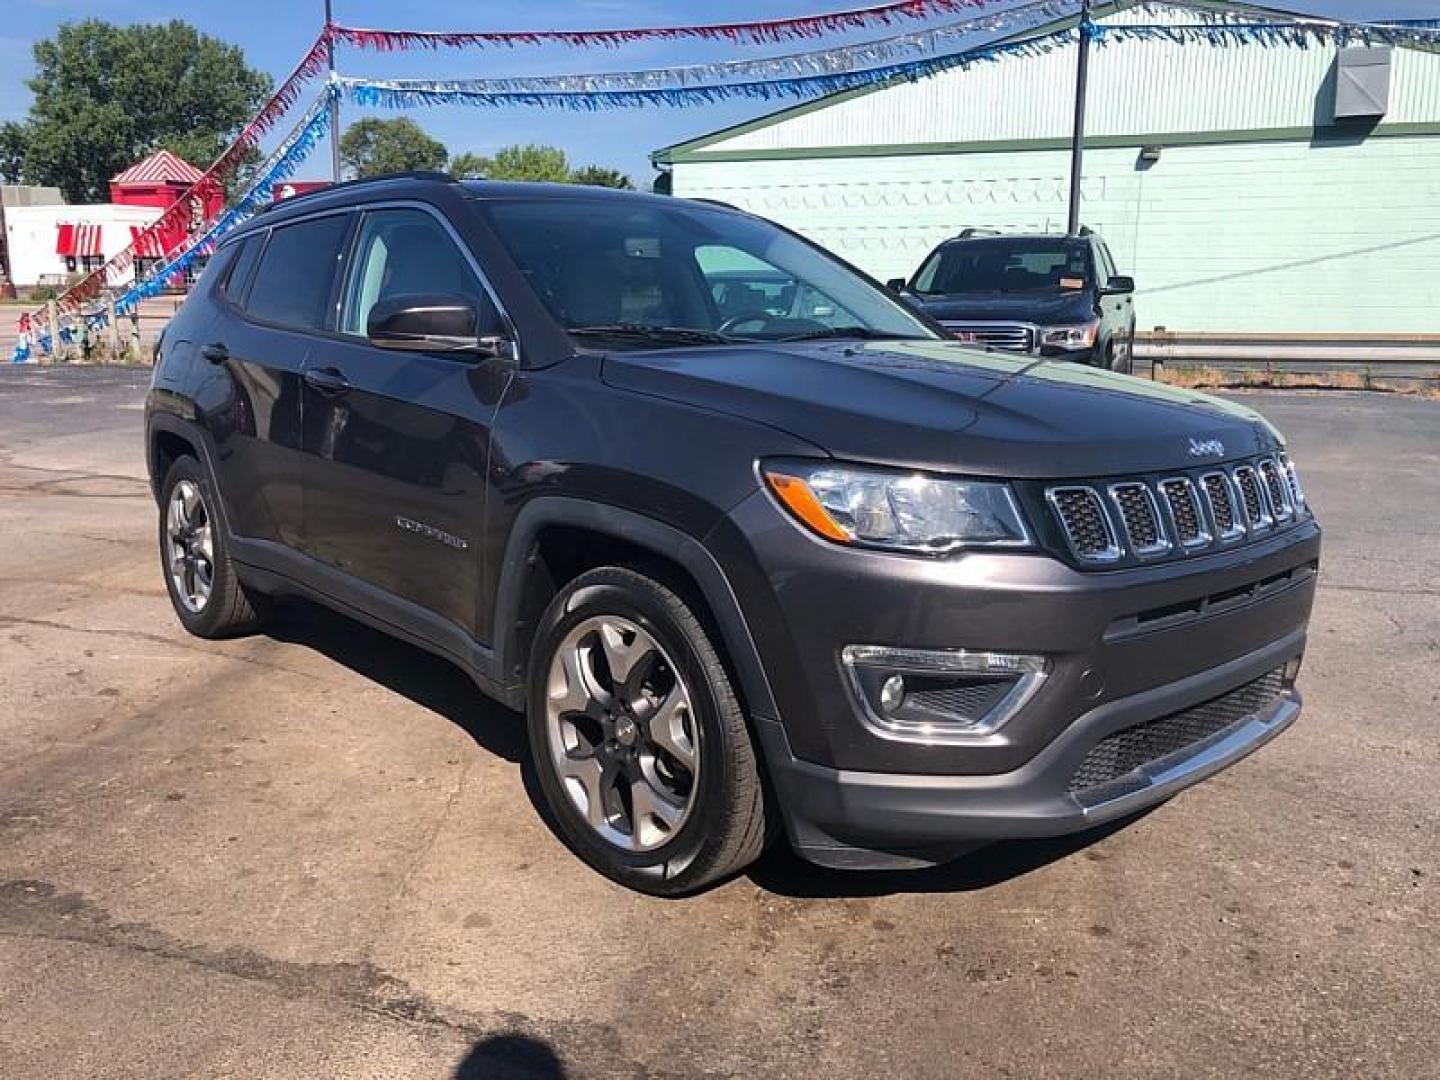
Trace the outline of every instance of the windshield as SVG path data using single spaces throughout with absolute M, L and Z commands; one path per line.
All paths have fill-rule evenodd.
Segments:
M 479 205 L 551 314 L 579 340 L 629 348 L 834 337 L 931 339 L 936 336 L 897 300 L 814 247 L 760 219 L 678 200 L 649 202 L 549 197 L 481 200 Z
M 1056 293 L 1082 289 L 1091 275 L 1086 243 L 1064 238 L 1024 237 L 999 237 L 958 241 L 938 248 L 927 260 L 916 275 L 912 289 L 919 294 L 944 295 L 988 293 Z

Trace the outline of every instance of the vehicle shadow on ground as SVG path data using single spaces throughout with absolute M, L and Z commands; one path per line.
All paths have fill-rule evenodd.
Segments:
M 276 640 L 307 647 L 442 716 L 468 734 L 480 748 L 520 767 L 523 786 L 535 812 L 558 839 L 562 836 L 544 798 L 530 758 L 524 717 L 488 699 L 460 668 L 446 660 L 307 600 L 286 600 L 265 629 Z M 757 888 L 791 898 L 876 897 L 901 893 L 948 893 L 985 889 L 1022 876 L 1085 849 L 1144 816 L 1149 810 L 1085 832 L 1059 838 L 995 843 L 938 866 L 912 870 L 829 870 L 806 862 L 794 854 L 781 836 L 764 857 L 744 874 Z
M 816 866 L 799 858 L 781 839 L 746 874 L 756 886 L 774 894 L 797 899 L 838 898 L 870 898 L 906 893 L 946 893 L 974 891 L 989 888 L 1036 871 L 1050 864 L 1075 855 L 1139 820 L 1153 807 L 1136 814 L 1080 833 L 1054 838 L 997 842 L 961 855 L 953 861 L 926 868 L 898 870 L 835 870 Z
M 481 748 L 512 763 L 525 764 L 529 758 L 523 718 L 486 697 L 461 669 L 448 661 L 305 599 L 286 599 L 265 628 L 267 635 L 277 640 L 309 648 L 445 718 L 466 732 Z
M 475 1044 L 453 1074 L 453 1080 L 521 1080 L 564 1080 L 569 1075 L 558 1057 L 550 1046 L 544 1042 L 527 1036 L 506 1034 L 486 1037 Z

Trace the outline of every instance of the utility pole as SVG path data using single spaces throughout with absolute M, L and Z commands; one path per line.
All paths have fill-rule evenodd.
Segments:
M 340 107 L 339 98 L 333 83 L 326 88 L 330 96 L 328 105 L 332 166 L 332 182 L 337 183 L 341 182 L 340 129 Z M 324 0 L 327 66 L 329 75 L 333 77 L 335 73 L 335 45 L 331 30 L 333 25 L 332 0 Z
M 1069 192 L 1068 225 L 1067 230 L 1070 235 L 1078 235 L 1080 227 L 1080 200 L 1090 40 L 1092 28 L 1091 17 L 1091 0 L 1082 0 L 1078 29 L 1079 33 L 1071 156 Z

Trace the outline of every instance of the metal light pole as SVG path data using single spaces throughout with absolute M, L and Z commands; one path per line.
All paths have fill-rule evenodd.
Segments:
M 1088 73 L 1088 65 L 1091 30 L 1091 0 L 1082 0 L 1078 30 L 1079 34 L 1069 190 L 1068 224 L 1067 230 L 1070 235 L 1078 235 L 1080 227 L 1080 195 Z
M 332 182 L 337 183 L 341 182 L 340 129 L 340 107 L 339 98 L 333 85 L 328 88 L 330 96 L 328 105 L 332 167 Z M 335 75 L 335 50 L 334 39 L 330 32 L 333 23 L 332 10 L 332 0 L 325 0 L 325 23 L 327 64 L 329 76 Z

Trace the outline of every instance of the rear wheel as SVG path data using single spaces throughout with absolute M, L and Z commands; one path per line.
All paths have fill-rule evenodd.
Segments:
M 744 716 L 718 653 L 692 609 L 663 583 L 629 569 L 609 567 L 584 573 L 553 599 L 538 628 L 530 666 L 528 720 L 531 748 L 540 782 L 562 838 L 585 862 L 622 884 L 657 896 L 687 893 L 744 868 L 762 852 L 766 836 L 764 799 L 756 760 Z
M 188 632 L 204 638 L 224 638 L 254 632 L 262 622 L 263 598 L 249 595 L 237 576 L 226 546 L 224 531 L 214 513 L 216 498 L 201 464 L 191 456 L 181 456 L 173 462 L 161 486 L 159 541 L 164 578 L 175 612 Z

